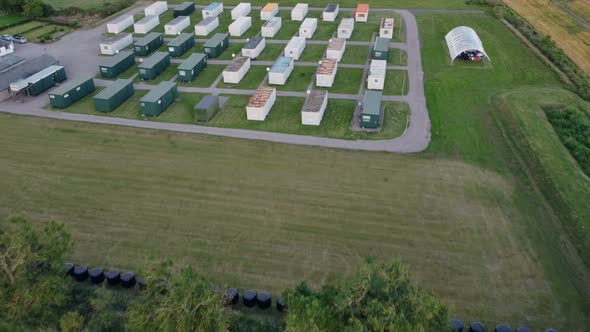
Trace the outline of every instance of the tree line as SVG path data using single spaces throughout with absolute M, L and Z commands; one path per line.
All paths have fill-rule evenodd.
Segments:
M 97 15 L 101 17 L 107 17 L 116 13 L 132 5 L 137 0 L 118 0 L 104 3 L 99 6 L 88 8 L 81 8 L 74 5 L 59 9 L 52 7 L 49 3 L 42 0 L 0 0 L 0 11 L 10 14 L 17 14 L 32 18 L 48 17 L 54 15 L 62 15 L 66 16 L 79 15 Z

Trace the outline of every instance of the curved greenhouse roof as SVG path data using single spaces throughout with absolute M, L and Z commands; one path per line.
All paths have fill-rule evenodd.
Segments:
M 464 26 L 460 26 L 453 29 L 447 34 L 445 38 L 447 43 L 450 54 L 451 60 L 453 61 L 460 55 L 464 52 L 469 51 L 478 51 L 482 53 L 489 59 L 489 57 L 485 51 L 482 43 L 479 37 L 476 32 L 472 28 Z

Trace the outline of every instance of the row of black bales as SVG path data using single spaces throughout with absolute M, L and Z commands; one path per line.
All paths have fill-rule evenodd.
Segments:
M 272 306 L 272 298 L 270 294 L 266 292 L 262 292 L 258 293 L 254 290 L 246 290 L 242 296 L 242 302 L 244 306 L 251 308 L 257 306 L 262 309 L 266 309 Z M 228 305 L 234 305 L 238 303 L 239 299 L 239 291 L 235 288 L 228 288 L 225 294 L 227 301 Z M 287 308 L 281 296 L 279 296 L 276 300 L 276 307 L 278 311 L 282 312 Z
M 486 327 L 482 323 L 478 322 L 472 322 L 467 330 L 465 326 L 460 320 L 455 319 L 451 321 L 451 327 L 453 332 L 486 332 Z M 518 327 L 515 331 L 509 326 L 505 324 L 499 324 L 494 328 L 494 332 L 531 332 L 531 329 L 526 327 Z M 556 330 L 551 328 L 546 330 L 546 332 L 559 332 Z
M 84 265 L 75 265 L 71 263 L 66 263 L 66 274 L 72 276 L 76 281 L 81 282 L 86 281 L 89 277 L 91 284 L 101 284 L 106 279 L 108 285 L 113 286 L 120 285 L 124 288 L 132 288 L 137 284 L 141 289 L 145 288 L 145 281 L 140 278 L 136 278 L 134 272 L 125 272 L 121 274 L 121 272 L 117 270 L 110 270 L 106 272 L 100 268 L 95 268 L 89 271 L 88 267 Z

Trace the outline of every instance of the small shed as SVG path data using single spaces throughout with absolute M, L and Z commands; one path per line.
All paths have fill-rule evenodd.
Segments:
M 152 32 L 141 38 L 136 41 L 134 45 L 134 51 L 137 56 L 144 56 L 148 55 L 162 46 L 164 41 L 163 36 L 161 33 Z
M 383 90 L 384 88 L 385 76 L 386 78 L 387 60 L 377 60 L 373 59 L 370 65 L 369 74 L 367 80 L 367 88 L 371 90 Z
M 381 107 L 382 91 L 376 91 L 366 90 L 361 105 L 361 111 L 359 117 L 359 125 L 364 128 L 375 128 L 379 127 L 381 120 Z
M 202 36 L 206 36 L 214 30 L 219 26 L 219 18 L 217 17 L 208 17 L 203 20 L 196 25 L 195 26 L 195 35 Z
M 292 57 L 286 57 L 282 56 L 274 63 L 269 72 L 268 80 L 269 84 L 278 85 L 284 85 L 288 79 L 293 70 L 294 66 L 294 61 Z
M 243 56 L 236 56 L 230 64 L 226 66 L 222 73 L 224 83 L 228 83 L 235 84 L 239 83 L 249 70 L 251 67 L 251 61 L 249 57 Z
M 350 18 L 344 18 L 339 25 L 337 31 L 337 37 L 340 38 L 344 38 L 346 39 L 351 38 L 354 28 L 354 19 Z
M 308 12 L 309 7 L 307 3 L 299 3 L 292 9 L 291 14 L 291 20 L 294 21 L 303 21 L 305 18 Z
M 249 57 L 252 59 L 256 59 L 261 53 L 264 49 L 266 45 L 265 37 L 257 36 L 252 38 L 245 44 L 245 45 L 242 49 L 242 55 L 245 56 Z
M 108 33 L 117 34 L 124 31 L 126 29 L 134 24 L 134 17 L 131 15 L 122 15 L 112 20 L 107 23 L 107 31 Z
M 337 61 L 333 59 L 322 59 L 319 66 L 316 71 L 316 86 L 323 87 L 332 87 L 337 71 Z
M 51 106 L 61 108 L 66 108 L 79 100 L 95 91 L 94 81 L 92 76 L 84 76 L 72 80 L 60 86 L 49 93 L 50 102 Z
M 131 51 L 122 51 L 112 57 L 108 57 L 102 60 L 101 64 L 99 64 L 99 70 L 102 77 L 108 78 L 112 78 L 116 77 L 128 69 L 132 67 L 135 63 L 135 54 Z
M 52 65 L 24 79 L 10 83 L 9 87 L 10 91 L 19 91 L 26 89 L 29 96 L 35 96 L 40 94 L 52 87 L 57 83 L 62 82 L 66 79 L 66 74 L 63 66 L 56 65 Z
M 330 59 L 334 59 L 337 61 L 341 61 L 342 58 L 344 54 L 346 47 L 346 39 L 340 38 L 332 38 L 329 42 L 328 48 L 326 52 L 326 58 Z
M 145 16 L 158 16 L 164 13 L 168 10 L 168 6 L 166 1 L 156 1 L 151 5 L 145 8 L 144 11 Z
M 232 20 L 236 20 L 240 17 L 249 15 L 251 11 L 251 4 L 249 3 L 239 3 L 238 5 L 231 10 L 231 16 Z
M 282 18 L 278 16 L 277 16 L 270 19 L 264 23 L 261 29 L 261 35 L 264 37 L 273 38 L 278 32 L 282 26 Z
M 168 81 L 164 81 L 159 84 L 151 90 L 145 95 L 140 99 L 140 103 L 141 113 L 146 116 L 157 116 L 166 110 L 166 108 L 172 104 L 177 96 L 177 87 L 175 83 Z
M 156 78 L 160 74 L 170 65 L 170 57 L 169 53 L 165 52 L 155 52 L 155 53 L 138 65 L 139 77 L 143 80 L 152 80 Z
M 214 58 L 218 57 L 224 50 L 228 48 L 229 44 L 229 34 L 225 33 L 217 33 L 210 39 L 204 43 L 204 51 L 209 57 Z
M 194 53 L 177 67 L 178 72 L 178 80 L 186 82 L 194 80 L 207 66 L 207 55 L 203 53 Z
M 190 16 L 194 11 L 195 13 L 195 3 L 193 2 L 189 2 L 187 1 L 177 5 L 173 12 L 173 15 L 175 18 L 181 16 Z
M 302 54 L 304 50 L 306 45 L 306 41 L 305 38 L 301 37 L 292 37 L 288 44 L 287 45 L 284 50 L 284 54 L 285 56 L 295 58 L 293 59 L 298 60 Z
M 160 24 L 159 17 L 160 16 L 151 15 L 153 16 L 146 16 L 139 21 L 134 24 L 134 32 L 138 34 L 146 34 Z
M 194 115 L 195 121 L 209 121 L 219 110 L 219 97 L 215 95 L 207 95 L 200 100 L 198 104 L 194 108 Z
M 299 29 L 299 36 L 305 38 L 312 38 L 316 30 L 317 30 L 318 22 L 317 18 L 306 18 L 302 23 Z
M 223 13 L 224 6 L 223 8 L 223 3 L 218 2 L 214 2 L 212 3 L 202 10 L 202 16 L 204 19 L 210 17 L 216 17 Z
M 388 58 L 389 46 L 389 39 L 380 37 L 377 37 L 373 48 L 372 55 L 372 59 L 383 60 L 387 60 Z
M 133 43 L 133 38 L 131 33 L 122 33 L 117 35 L 104 37 L 100 44 L 100 50 L 101 54 L 108 55 L 112 55 L 116 54 L 120 51 L 129 46 Z
M 179 57 L 192 48 L 195 44 L 195 40 L 193 34 L 189 33 L 183 33 L 168 43 L 168 51 L 172 57 Z
M 303 107 L 301 113 L 301 120 L 303 125 L 311 125 L 320 126 L 325 110 L 327 106 L 328 98 L 328 91 L 324 90 L 314 90 L 309 93 L 306 99 Z
M 328 4 L 323 11 L 322 16 L 323 21 L 331 22 L 335 21 L 339 13 L 339 4 Z
M 165 32 L 165 34 L 170 35 L 176 35 L 180 34 L 183 30 L 189 26 L 190 26 L 190 17 L 186 16 L 179 16 L 174 19 L 164 26 Z
M 242 36 L 242 34 L 246 32 L 252 25 L 252 18 L 248 16 L 244 16 L 240 17 L 230 24 L 228 28 L 230 36 L 237 37 Z
M 272 87 L 265 86 L 257 89 L 255 95 L 251 96 L 248 103 L 246 108 L 247 114 L 247 120 L 264 121 L 270 111 L 276 100 L 276 88 Z
M 354 11 L 354 13 L 355 21 L 360 22 L 366 22 L 368 21 L 369 9 L 369 5 L 367 4 L 359 3 Z
M 383 38 L 391 39 L 393 38 L 394 26 L 395 21 L 394 18 L 383 18 L 381 19 L 380 28 L 380 32 L 379 36 Z
M 110 112 L 114 110 L 131 97 L 134 93 L 133 80 L 131 79 L 119 79 L 114 82 L 101 91 L 93 97 L 95 105 L 95 110 L 102 112 Z
M 261 20 L 265 20 L 265 21 L 270 19 L 273 17 L 275 17 L 279 10 L 279 7 L 278 3 L 267 3 L 262 9 L 260 13 L 260 16 Z

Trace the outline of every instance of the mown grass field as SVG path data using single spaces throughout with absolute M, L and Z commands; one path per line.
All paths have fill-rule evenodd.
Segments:
M 469 6 L 462 0 L 439 0 L 433 1 L 411 0 L 399 0 L 392 4 L 389 0 L 372 0 L 367 2 L 372 6 L 378 8 L 427 8 L 450 9 L 458 9 L 473 8 L 473 6 Z M 355 8 L 359 2 L 351 0 L 338 1 L 341 7 Z M 321 0 L 306 1 L 310 6 L 317 7 L 326 7 L 326 2 Z M 296 0 L 286 0 L 280 2 L 280 6 L 294 6 L 299 2 Z M 250 1 L 253 6 L 264 6 L 269 1 L 263 0 Z M 223 5 L 236 5 L 244 1 L 238 0 L 226 0 Z M 169 3 L 180 3 L 185 2 L 182 0 L 170 0 Z M 61 0 L 64 1 L 73 1 L 71 0 Z
M 28 18 L 22 16 L 12 15 L 0 15 L 0 28 L 2 28 L 2 27 L 10 24 L 14 24 L 25 20 Z

